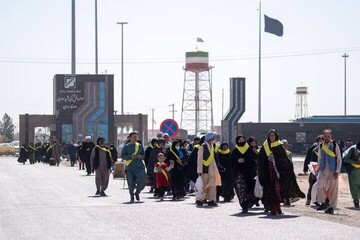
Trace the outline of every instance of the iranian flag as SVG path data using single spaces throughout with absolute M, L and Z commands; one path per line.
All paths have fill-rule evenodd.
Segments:
M 189 71 L 206 71 L 209 69 L 208 58 L 208 52 L 196 51 L 198 52 L 186 52 L 186 70 Z

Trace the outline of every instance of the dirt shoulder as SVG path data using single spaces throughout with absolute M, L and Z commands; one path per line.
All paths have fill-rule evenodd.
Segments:
M 342 173 L 339 178 L 338 204 L 333 215 L 325 214 L 324 211 L 317 211 L 315 206 L 312 203 L 309 207 L 305 205 L 306 199 L 302 199 L 294 203 L 289 207 L 282 206 L 284 212 L 290 212 L 294 214 L 317 218 L 323 220 L 344 224 L 349 226 L 360 227 L 360 210 L 354 208 L 353 201 L 349 189 L 348 174 Z M 309 187 L 308 180 L 309 175 L 302 175 L 303 165 L 303 161 L 304 157 L 300 156 L 295 158 L 294 165 L 294 170 L 297 177 L 297 181 L 302 191 L 303 191 L 306 195 Z

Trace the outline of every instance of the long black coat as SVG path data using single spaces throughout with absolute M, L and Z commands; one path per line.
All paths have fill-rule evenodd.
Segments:
M 183 149 L 179 149 L 181 150 L 183 154 L 183 158 L 181 158 L 182 162 L 181 164 L 176 161 L 177 157 L 174 155 L 172 151 L 168 151 L 167 157 L 165 161 L 169 166 L 170 164 L 170 160 L 174 160 L 174 167 L 170 171 L 171 178 L 171 182 L 173 194 L 175 196 L 184 196 L 186 195 L 185 191 L 184 180 L 187 165 L 186 164 L 188 158 L 187 156 L 187 152 Z M 176 149 L 172 146 L 173 151 L 176 153 Z
M 221 186 L 218 186 L 218 191 L 220 191 L 216 194 L 225 198 L 228 198 L 232 199 L 234 196 L 234 180 L 235 182 L 234 175 L 234 171 L 231 157 L 231 153 L 223 154 L 219 152 L 218 155 L 218 167 L 221 178 Z
M 271 148 L 275 161 L 275 165 L 280 175 L 279 182 L 281 186 L 281 196 L 283 200 L 288 198 L 292 201 L 301 198 L 305 198 L 305 194 L 301 191 L 297 183 L 296 178 L 294 171 L 293 163 L 289 160 L 284 149 L 282 145 L 281 145 Z M 269 162 L 268 157 L 265 151 L 264 146 L 260 150 L 258 157 L 258 174 L 260 183 L 263 187 L 263 191 L 264 197 L 263 201 L 266 208 L 271 208 L 275 204 L 276 200 L 276 195 L 274 187 L 270 180 Z
M 198 178 L 197 169 L 197 160 L 198 152 L 199 148 L 198 147 L 194 147 L 188 159 L 187 164 L 187 168 L 186 175 L 188 179 L 194 182 L 196 182 L 197 178 Z

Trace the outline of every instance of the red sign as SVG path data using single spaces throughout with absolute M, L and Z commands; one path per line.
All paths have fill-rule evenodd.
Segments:
M 160 131 L 168 134 L 170 138 L 176 137 L 179 131 L 179 129 L 178 125 L 176 121 L 172 119 L 165 119 L 160 125 Z

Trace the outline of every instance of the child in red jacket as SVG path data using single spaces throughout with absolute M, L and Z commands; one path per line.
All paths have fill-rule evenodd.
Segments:
M 160 201 L 163 201 L 163 199 L 165 192 L 170 190 L 170 185 L 169 176 L 168 172 L 173 168 L 173 164 L 169 166 L 165 163 L 164 162 L 165 158 L 166 158 L 164 154 L 160 152 L 157 156 L 157 158 L 158 162 L 155 164 L 154 169 L 154 173 L 156 173 L 156 191 L 158 194 Z

